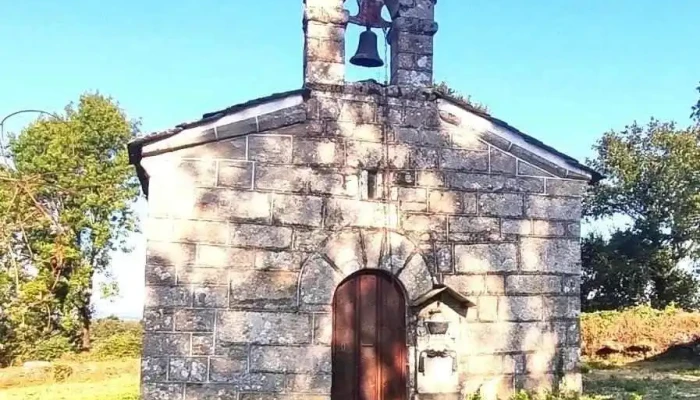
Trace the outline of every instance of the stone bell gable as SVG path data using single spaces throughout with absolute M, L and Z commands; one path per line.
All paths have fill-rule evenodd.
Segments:
M 485 398 L 506 397 L 516 389 L 567 388 L 580 391 L 578 367 L 581 198 L 586 186 L 602 177 L 580 163 L 489 114 L 432 89 L 432 38 L 436 31 L 432 0 L 386 1 L 393 16 L 392 83 L 344 82 L 344 28 L 350 18 L 339 0 L 305 0 L 305 87 L 249 101 L 203 115 L 201 119 L 133 141 L 128 150 L 148 201 L 142 392 L 144 400 L 191 400 L 340 399 L 357 397 L 359 390 L 384 390 L 364 397 L 406 399 L 458 399 L 479 391 Z M 357 376 L 367 370 L 380 373 Z

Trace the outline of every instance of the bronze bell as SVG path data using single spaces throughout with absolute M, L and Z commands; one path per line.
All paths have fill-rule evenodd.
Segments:
M 358 66 L 371 68 L 374 67 L 380 67 L 384 65 L 384 63 L 380 57 L 378 51 L 378 39 L 376 34 L 368 27 L 365 31 L 361 33 L 358 48 L 356 54 L 350 59 L 350 63 Z

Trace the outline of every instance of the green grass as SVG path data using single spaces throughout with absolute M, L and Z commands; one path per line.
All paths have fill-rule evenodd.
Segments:
M 62 381 L 57 381 L 52 370 L 34 370 L 28 371 L 20 367 L 16 367 L 0 370 L 0 400 L 137 400 L 139 396 L 139 363 L 137 359 L 128 359 L 109 361 L 91 361 L 87 359 L 76 358 L 72 360 L 61 361 L 60 365 L 69 366 L 74 372 Z M 618 362 L 612 363 L 588 361 L 585 365 L 588 372 L 584 374 L 585 399 L 604 400 L 647 400 L 700 399 L 700 367 L 696 364 L 681 360 L 665 360 L 653 362 L 644 361 L 625 364 Z
M 679 399 L 700 399 L 700 368 L 696 363 L 680 360 L 666 360 L 654 362 L 644 361 L 617 366 L 610 364 L 589 364 L 591 371 L 584 375 L 584 389 L 586 394 L 602 399 L 623 400 L 642 399 L 646 400 Z M 601 365 L 604 369 L 595 369 L 597 365 Z

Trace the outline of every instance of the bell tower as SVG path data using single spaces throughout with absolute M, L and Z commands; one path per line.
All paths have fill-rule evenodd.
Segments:
M 304 0 L 304 85 L 313 84 L 339 85 L 345 82 L 346 57 L 345 52 L 346 27 L 349 22 L 366 28 L 360 35 L 356 53 L 350 60 L 351 64 L 358 67 L 375 68 L 390 62 L 391 70 L 390 84 L 394 85 L 427 87 L 432 85 L 433 75 L 433 37 L 439 28 L 434 20 L 434 9 L 436 0 L 346 0 L 358 2 L 358 15 L 351 16 L 344 7 L 345 0 Z M 377 42 L 384 39 L 383 30 L 387 30 L 391 55 L 390 60 L 382 60 L 377 49 Z M 388 10 L 392 21 L 385 21 L 380 14 L 385 6 Z

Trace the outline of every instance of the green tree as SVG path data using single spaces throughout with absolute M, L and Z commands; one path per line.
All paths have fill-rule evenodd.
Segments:
M 647 300 L 660 307 L 675 302 L 691 307 L 697 306 L 698 280 L 681 268 L 683 263 L 694 266 L 700 257 L 700 128 L 692 127 L 681 129 L 674 124 L 653 120 L 645 126 L 633 124 L 618 132 L 612 131 L 604 134 L 594 147 L 597 155 L 589 164 L 608 178 L 593 188 L 585 202 L 586 215 L 594 218 L 619 217 L 631 221 L 629 230 L 616 233 L 607 243 L 599 238 L 591 238 L 583 245 L 585 275 L 583 284 L 594 286 L 600 301 L 610 305 L 636 303 Z M 611 294 L 617 290 L 629 291 L 624 294 Z M 628 283 L 621 286 L 614 278 Z
M 77 104 L 69 104 L 61 118 L 41 118 L 10 140 L 6 165 L 0 169 L 0 207 L 4 211 L 0 236 L 1 260 L 0 285 L 6 285 L 14 296 L 10 303 L 0 305 L 9 323 L 11 334 L 19 343 L 25 343 L 26 336 L 43 337 L 56 331 L 80 341 L 82 348 L 90 348 L 91 301 L 95 273 L 108 273 L 112 251 L 127 251 L 126 236 L 136 229 L 136 217 L 131 206 L 138 195 L 138 183 L 129 164 L 126 145 L 138 132 L 138 123 L 130 120 L 112 99 L 99 94 L 84 94 Z M 23 329 L 31 331 L 23 335 Z
M 691 118 L 695 120 L 698 125 L 700 125 L 700 98 L 698 101 L 692 108 Z M 695 89 L 700 93 L 700 86 L 699 86 Z

